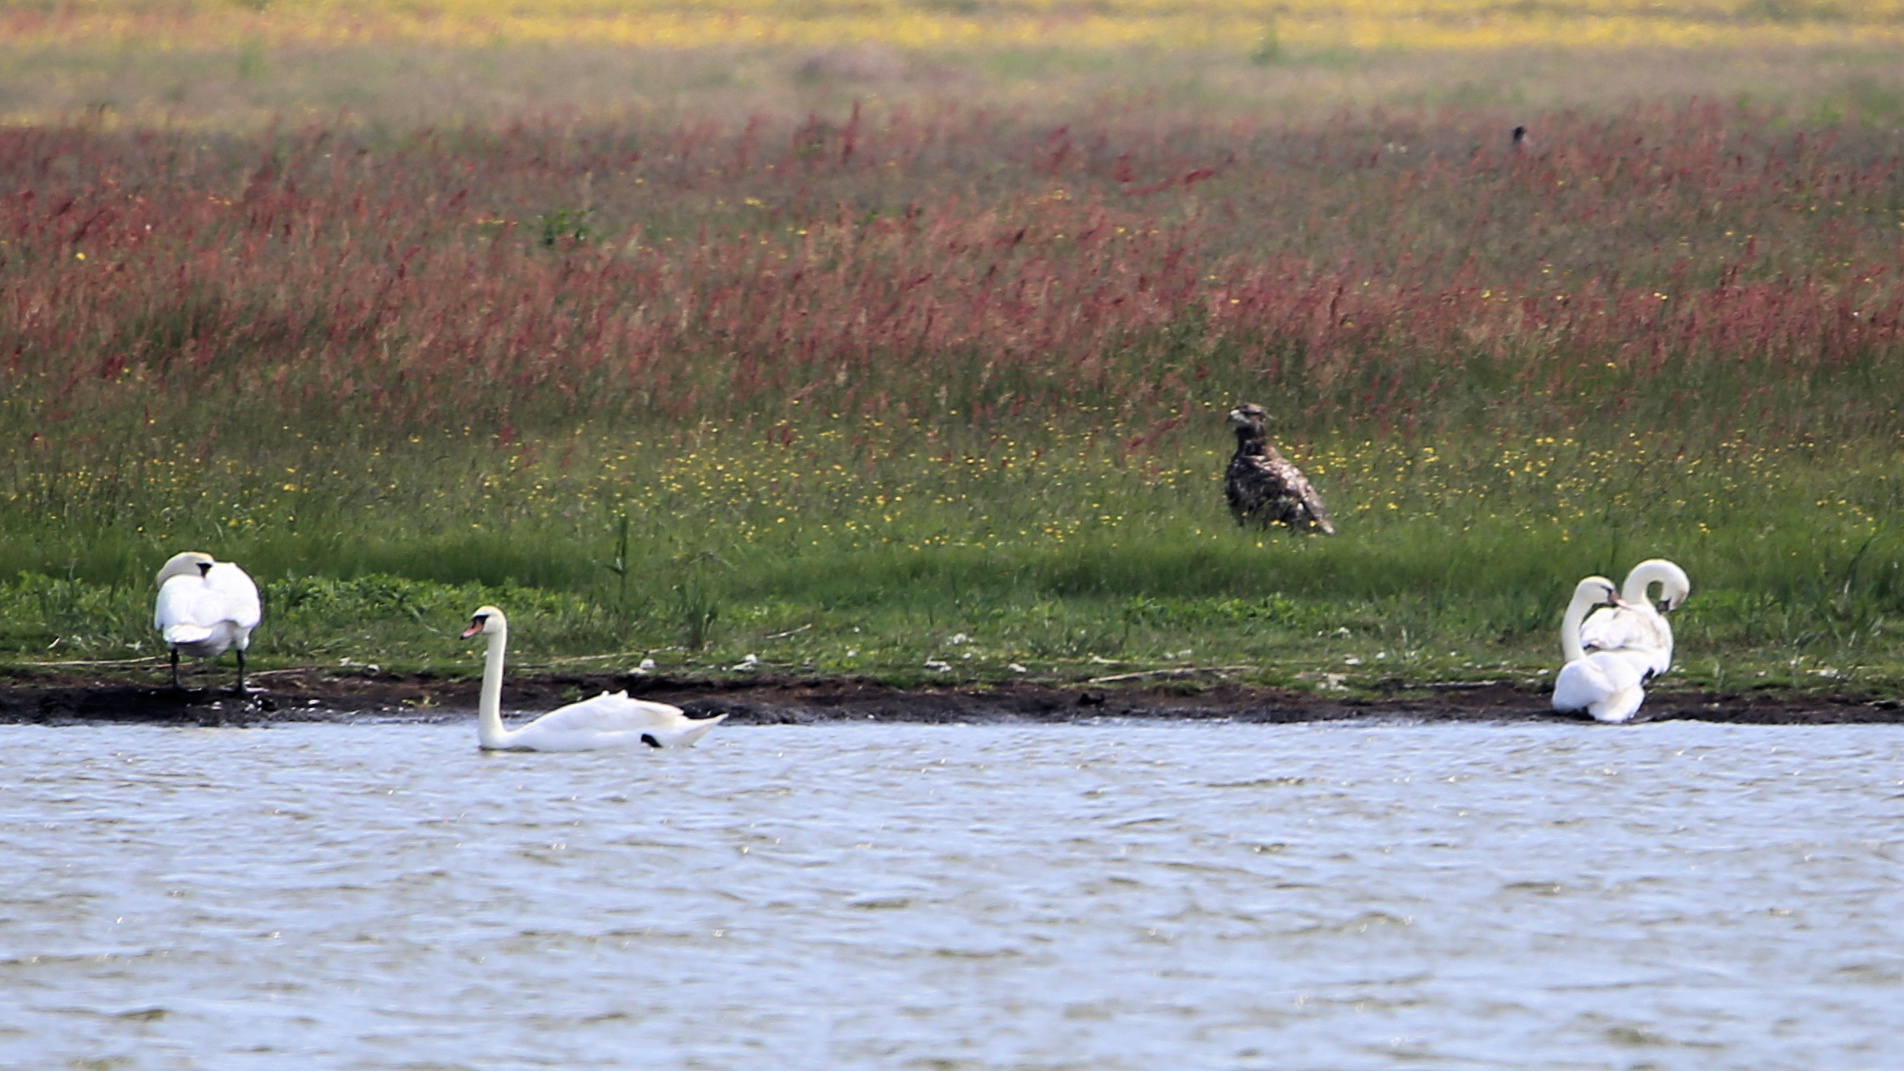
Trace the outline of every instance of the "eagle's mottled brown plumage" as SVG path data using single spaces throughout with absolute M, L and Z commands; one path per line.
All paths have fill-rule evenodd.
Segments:
M 1266 432 L 1267 414 L 1261 406 L 1243 402 L 1229 413 L 1229 422 L 1237 437 L 1237 448 L 1228 465 L 1224 490 L 1232 513 L 1239 526 L 1253 524 L 1265 526 L 1280 523 L 1301 531 L 1314 528 L 1332 536 L 1336 532 L 1319 494 L 1304 474 L 1268 443 Z

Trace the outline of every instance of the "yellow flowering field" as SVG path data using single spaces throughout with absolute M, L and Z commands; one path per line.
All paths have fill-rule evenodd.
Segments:
M 1454 50 L 1532 48 L 1739 48 L 1849 45 L 1886 48 L 1904 40 L 1904 3 L 1899 0 L 1712 0 L 1666 4 L 1635 0 L 1527 0 L 1504 4 L 1488 0 L 1290 0 L 1272 5 L 1250 0 L 1104 0 L 1086 5 L 1056 0 L 732 0 L 716 4 L 680 0 L 433 0 L 429 2 L 374 3 L 363 0 L 97 0 L 54 5 L 12 3 L 0 7 L 0 41 L 15 45 L 69 45 L 87 41 L 135 44 L 143 48 L 200 48 L 248 42 L 283 44 L 420 43 L 449 46 L 541 43 L 676 49 L 747 46 L 827 46 L 874 43 L 919 50 L 1026 48 L 1119 49 L 1134 47 L 1230 51 L 1353 49 Z

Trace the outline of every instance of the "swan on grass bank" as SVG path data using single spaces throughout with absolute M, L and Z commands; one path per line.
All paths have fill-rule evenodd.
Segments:
M 1581 632 L 1582 646 L 1590 650 L 1625 652 L 1641 658 L 1650 676 L 1665 672 L 1673 663 L 1673 633 L 1662 611 L 1674 610 L 1690 595 L 1690 582 L 1686 573 L 1673 562 L 1663 559 L 1650 559 L 1637 564 L 1624 579 L 1620 594 L 1625 605 L 1596 610 L 1584 622 Z M 1660 604 L 1657 608 L 1648 593 L 1653 583 L 1661 584 Z
M 180 653 L 207 660 L 235 648 L 238 668 L 237 690 L 243 692 L 247 649 L 251 633 L 261 623 L 261 605 L 257 588 L 247 573 L 233 562 L 216 562 L 210 554 L 183 551 L 169 559 L 157 574 L 159 589 L 155 604 L 154 625 L 169 648 L 173 687 L 181 687 L 178 666 Z
M 1644 700 L 1643 685 L 1648 676 L 1645 657 L 1637 651 L 1585 651 L 1581 641 L 1581 626 L 1589 610 L 1602 603 L 1611 603 L 1616 609 L 1626 606 L 1609 579 L 1596 576 L 1580 580 L 1561 624 L 1561 644 L 1565 663 L 1557 676 L 1552 699 L 1553 709 L 1563 712 L 1587 712 L 1598 721 L 1615 723 L 1630 720 Z
M 691 746 L 725 718 L 725 714 L 701 720 L 689 719 L 677 706 L 629 698 L 626 692 L 607 693 L 548 712 L 514 730 L 504 727 L 500 710 L 503 667 L 507 640 L 507 623 L 503 612 L 492 605 L 476 609 L 462 638 L 488 637 L 479 703 L 479 744 L 485 750 L 577 751 L 624 747 L 642 744 L 657 748 Z

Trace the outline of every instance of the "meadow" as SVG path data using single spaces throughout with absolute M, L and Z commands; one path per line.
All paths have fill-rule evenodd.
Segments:
M 1246 42 L 1262 57 L 1282 48 L 1489 50 L 1560 45 L 1575 49 L 1652 47 L 1731 48 L 1837 45 L 1851 39 L 1882 48 L 1904 42 L 1904 5 L 1895 0 L 1692 0 L 1669 5 L 1643 0 L 1570 0 L 1554 3 L 1499 4 L 1489 0 L 1284 0 L 1271 6 L 1250 0 L 840 0 L 727 0 L 718 6 L 681 0 L 384 0 L 13 0 L 0 9 L 0 34 L 19 44 L 70 48 L 74 42 L 170 48 L 239 43 L 388 46 L 392 41 L 466 47 L 591 43 L 634 48 L 681 50 L 743 45 L 836 47 L 874 42 L 913 49 L 1054 47 L 1097 51 L 1126 47 L 1208 50 Z
M 1904 363 L 1903 197 L 1894 53 L 1758 52 L 1750 63 L 1812 73 L 1783 94 L 1598 93 L 1528 105 L 1497 85 L 1463 101 L 1443 92 L 1491 65 L 1481 52 L 1401 56 L 1406 79 L 1370 89 L 1383 56 L 1285 33 L 1268 55 L 1258 34 L 1190 76 L 1187 54 L 1144 54 L 1113 78 L 1101 41 L 1018 55 L 981 40 L 985 63 L 902 51 L 640 53 L 619 90 L 567 109 L 499 90 L 431 100 L 382 91 L 363 110 L 302 114 L 262 88 L 322 71 L 287 4 L 252 16 L 214 71 L 167 106 L 163 90 L 199 53 L 160 50 L 109 76 L 85 52 L 115 47 L 110 23 L 50 45 L 15 11 L 14 70 L 72 63 L 71 96 L 0 101 L 0 440 L 0 656 L 13 665 L 150 659 L 151 573 L 185 546 L 242 562 L 266 589 L 256 664 L 359 663 L 469 673 L 476 660 L 454 637 L 479 601 L 506 606 L 526 661 L 616 668 L 649 656 L 677 675 L 728 674 L 749 654 L 767 671 L 911 681 L 1066 679 L 1215 666 L 1246 682 L 1349 689 L 1539 673 L 1557 661 L 1553 631 L 1574 579 L 1665 554 L 1692 573 L 1695 595 L 1677 616 L 1681 680 L 1700 686 L 1895 691 L 1904 600 Z M 1343 532 L 1333 540 L 1235 528 L 1220 498 L 1228 407 L 1249 399 L 1271 409 L 1274 437 L 1323 490 Z M 599 44 L 504 52 L 564 85 L 615 83 L 618 53 Z M 384 26 L 348 62 L 464 45 Z M 205 10 L 177 4 L 138 17 L 190 21 Z M 116 104 L 83 103 L 109 81 Z M 1590 63 L 1645 65 L 1623 51 Z

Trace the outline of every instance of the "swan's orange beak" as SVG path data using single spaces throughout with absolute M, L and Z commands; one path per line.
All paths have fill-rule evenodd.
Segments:
M 463 639 L 468 639 L 477 636 L 483 632 L 484 622 L 480 620 L 475 620 L 461 635 Z

